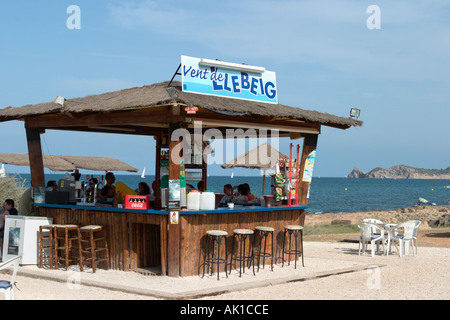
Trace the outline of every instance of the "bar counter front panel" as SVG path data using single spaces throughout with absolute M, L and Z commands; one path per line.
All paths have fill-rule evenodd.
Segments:
M 167 275 L 167 263 L 168 229 L 170 225 L 168 219 L 168 212 L 163 210 L 143 210 L 103 207 L 71 205 L 41 204 L 35 203 L 36 215 L 53 218 L 53 224 L 98 225 L 103 226 L 106 232 L 109 249 L 110 265 L 111 269 L 126 271 L 150 267 L 160 267 L 163 275 Z M 221 208 L 215 210 L 193 211 L 180 211 L 179 223 L 180 227 L 180 276 L 187 276 L 196 275 L 202 272 L 203 262 L 203 246 L 207 229 L 223 230 L 228 232 L 227 243 L 227 251 L 230 256 L 234 229 L 243 228 L 254 230 L 255 226 L 265 226 L 274 228 L 274 259 L 276 263 L 281 262 L 281 255 L 284 226 L 291 224 L 298 224 L 303 226 L 307 207 L 303 206 L 284 206 L 270 207 L 248 206 L 235 206 L 235 209 Z M 267 250 L 271 250 L 270 236 L 268 237 Z M 224 258 L 225 253 L 221 250 Z M 266 265 L 271 263 L 267 260 Z

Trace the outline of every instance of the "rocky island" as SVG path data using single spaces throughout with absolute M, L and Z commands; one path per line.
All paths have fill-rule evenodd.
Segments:
M 347 178 L 371 178 L 394 179 L 450 179 L 450 167 L 443 169 L 426 169 L 416 168 L 404 165 L 398 165 L 387 169 L 382 168 L 378 167 L 366 173 L 356 168 L 354 168 L 352 172 L 347 175 Z

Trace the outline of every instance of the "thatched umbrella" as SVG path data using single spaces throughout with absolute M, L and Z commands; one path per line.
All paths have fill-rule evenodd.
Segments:
M 58 156 L 48 155 L 43 155 L 43 166 L 53 171 L 72 171 L 77 168 L 71 163 L 63 159 Z M 21 166 L 29 166 L 29 155 L 27 154 L 0 153 L 0 163 Z
M 265 143 L 236 158 L 221 165 L 224 169 L 237 167 L 257 169 L 261 169 L 264 170 L 262 195 L 264 195 L 265 189 L 265 174 L 266 170 L 274 168 L 279 158 L 289 158 L 277 150 L 267 143 Z
M 117 159 L 104 157 L 76 156 L 43 155 L 44 168 L 45 167 L 53 171 L 73 171 L 78 168 L 82 169 L 98 171 L 120 171 L 137 172 L 138 170 L 130 165 Z M 21 166 L 29 166 L 29 158 L 28 154 L 0 153 L 0 163 Z
M 117 159 L 105 157 L 83 156 L 59 156 L 60 158 L 73 164 L 76 168 L 89 170 L 100 171 L 121 171 L 136 172 L 139 170 L 124 162 Z

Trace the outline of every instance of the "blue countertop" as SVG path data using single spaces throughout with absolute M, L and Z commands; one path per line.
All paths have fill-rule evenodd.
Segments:
M 269 211 L 290 210 L 296 210 L 307 209 L 307 206 L 276 206 L 272 207 L 250 206 L 245 206 L 235 205 L 234 209 L 230 209 L 226 207 L 222 207 L 214 210 L 181 210 L 179 214 L 184 215 L 214 214 L 223 213 L 229 213 L 252 212 L 265 212 Z M 141 213 L 156 214 L 167 215 L 169 211 L 165 210 L 156 210 L 152 209 L 146 210 L 131 209 L 117 208 L 102 206 L 93 206 L 73 205 L 51 204 L 35 203 L 34 205 L 37 207 L 60 208 L 71 209 L 79 209 L 83 210 L 104 211 L 119 212 L 130 213 Z

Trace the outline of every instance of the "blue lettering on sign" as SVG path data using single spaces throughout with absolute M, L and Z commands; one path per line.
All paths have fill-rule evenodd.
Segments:
M 244 90 L 249 92 L 254 96 L 264 96 L 271 100 L 276 97 L 276 86 L 274 82 L 270 81 L 265 82 L 263 78 L 258 77 L 254 77 L 245 72 L 240 72 L 240 74 L 230 74 L 224 71 L 219 72 L 218 68 L 213 67 L 202 69 L 197 69 L 191 66 L 183 65 L 182 73 L 184 77 L 189 77 L 193 79 L 197 78 L 203 80 L 211 81 L 213 91 L 226 91 L 230 93 L 240 93 Z
M 248 90 L 250 88 L 249 75 L 247 73 L 243 72 L 241 72 L 241 85 L 242 89 Z
M 217 70 L 212 70 L 210 80 L 212 80 L 213 87 L 214 91 L 220 91 L 224 90 L 230 92 L 237 93 L 241 93 L 241 90 L 248 90 L 252 94 L 256 96 L 258 95 L 266 96 L 270 99 L 274 99 L 276 95 L 275 83 L 269 81 L 264 83 L 263 79 L 259 78 L 251 77 L 245 72 L 241 72 L 240 76 L 236 75 L 231 76 L 227 73 L 223 74 L 217 74 Z
M 270 81 L 266 83 L 265 88 L 266 94 L 269 99 L 273 99 L 276 95 L 275 85 Z M 269 88 L 268 90 L 269 85 L 272 89 L 269 94 Z

